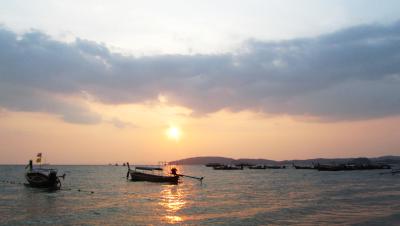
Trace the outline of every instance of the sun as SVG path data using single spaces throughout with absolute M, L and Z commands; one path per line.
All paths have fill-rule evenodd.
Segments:
M 177 141 L 181 139 L 182 133 L 180 128 L 175 126 L 171 126 L 167 129 L 166 134 L 169 139 L 175 140 Z

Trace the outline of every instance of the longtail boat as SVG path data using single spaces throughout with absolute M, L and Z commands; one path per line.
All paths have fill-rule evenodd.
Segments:
M 317 164 L 316 167 L 319 171 L 343 171 L 362 170 L 374 170 L 387 169 L 391 169 L 391 167 L 390 165 L 382 164 L 370 164 L 358 165 L 350 164 L 330 165 L 325 165 Z
M 223 166 L 216 166 L 212 168 L 215 170 L 243 170 L 243 165 L 239 167 L 240 166 L 225 165 L 221 165 Z
M 147 181 L 152 182 L 167 183 L 171 183 L 176 184 L 179 182 L 179 178 L 180 176 L 176 174 L 168 175 L 163 175 L 162 173 L 163 169 L 159 167 L 154 167 L 136 166 L 131 169 L 129 163 L 127 163 L 128 169 L 127 176 L 126 174 L 127 179 L 129 179 L 129 175 L 132 181 Z
M 209 167 L 214 167 L 223 166 L 223 164 L 217 163 L 208 163 L 204 166 Z
M 264 165 L 256 165 L 254 166 L 250 166 L 247 168 L 252 169 L 266 169 L 268 168 Z
M 294 163 L 293 161 L 292 166 L 296 169 L 316 169 L 315 166 L 299 166 L 294 164 Z
M 267 164 L 266 168 L 269 169 L 286 169 L 286 166 L 285 165 L 279 166 L 280 165 L 268 166 Z
M 37 167 L 39 168 L 33 168 L 32 160 L 30 160 L 28 166 L 25 168 L 29 168 L 28 169 L 25 174 L 25 177 L 29 184 L 28 185 L 32 187 L 44 188 L 55 189 L 59 189 L 61 188 L 61 184 L 60 177 L 65 178 L 65 173 L 62 177 L 57 175 L 58 173 L 57 169 L 52 169 Z

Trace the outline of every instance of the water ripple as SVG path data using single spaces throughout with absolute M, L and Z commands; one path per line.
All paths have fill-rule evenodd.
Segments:
M 60 166 L 59 168 L 69 172 L 63 184 L 64 190 L 50 193 L 39 189 L 35 189 L 15 184 L 0 184 L 0 225 L 49 225 L 60 224 L 83 225 L 162 225 L 166 224 L 207 225 L 221 224 L 226 225 L 340 225 L 374 225 L 382 223 L 389 225 L 400 225 L 400 176 L 380 175 L 378 171 L 358 172 L 323 172 L 291 169 L 277 170 L 214 171 L 206 167 L 194 166 L 181 167 L 180 172 L 191 175 L 205 176 L 202 184 L 195 180 L 185 179 L 179 185 L 166 185 L 144 182 L 130 182 L 123 178 L 127 170 L 123 167 L 105 166 Z M 0 166 L 0 180 L 11 180 L 23 182 L 23 166 Z M 93 195 L 84 191 L 94 191 Z

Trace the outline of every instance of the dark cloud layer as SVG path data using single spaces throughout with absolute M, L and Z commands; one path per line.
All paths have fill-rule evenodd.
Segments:
M 375 25 L 359 26 L 316 37 L 276 42 L 248 41 L 235 53 L 215 55 L 167 55 L 136 57 L 113 53 L 102 44 L 79 39 L 71 43 L 65 43 L 53 40 L 39 31 L 33 31 L 19 36 L 11 31 L 0 28 L 0 106 L 13 110 L 47 112 L 60 115 L 65 121 L 79 123 L 95 123 L 101 120 L 100 116 L 92 112 L 84 106 L 55 97 L 79 95 L 83 92 L 88 93 L 99 101 L 110 104 L 137 103 L 155 99 L 160 94 L 166 95 L 171 102 L 191 108 L 197 114 L 211 113 L 223 109 L 234 111 L 249 110 L 273 114 L 305 115 L 327 120 L 348 120 L 383 117 L 400 114 L 400 22 L 389 26 Z

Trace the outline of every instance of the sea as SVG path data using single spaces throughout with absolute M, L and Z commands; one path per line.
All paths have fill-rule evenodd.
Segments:
M 59 169 L 59 173 L 66 174 L 61 190 L 55 191 L 24 186 L 24 166 L 2 165 L 0 169 L 0 225 L 171 225 L 175 224 L 180 225 L 400 225 L 400 175 L 382 174 L 386 170 L 377 170 L 334 172 L 321 172 L 313 170 L 279 169 L 252 170 L 248 169 L 227 171 L 217 170 L 203 166 L 178 166 L 178 173 L 204 177 L 203 181 L 183 177 L 178 185 L 143 182 L 133 182 L 126 179 L 127 168 L 122 166 L 51 166 Z

